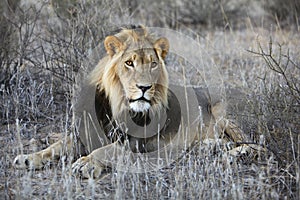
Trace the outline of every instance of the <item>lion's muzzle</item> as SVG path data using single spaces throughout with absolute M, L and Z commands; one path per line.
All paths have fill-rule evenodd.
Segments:
M 129 99 L 129 105 L 132 110 L 136 112 L 144 112 L 149 110 L 151 106 L 150 96 L 149 96 L 148 92 L 152 87 L 152 85 L 150 84 L 136 84 L 136 86 L 140 91 L 142 93 L 140 97 L 138 98 L 133 99 Z

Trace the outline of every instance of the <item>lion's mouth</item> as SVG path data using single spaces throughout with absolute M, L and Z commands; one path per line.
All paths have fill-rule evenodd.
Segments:
M 147 99 L 143 96 L 137 99 L 131 99 L 130 98 L 129 103 L 132 103 L 138 101 L 144 101 L 150 104 L 151 104 L 151 101 Z
M 151 101 L 147 99 L 143 96 L 137 99 L 130 99 L 129 101 L 129 105 L 132 111 L 137 112 L 146 112 L 150 109 L 151 105 Z

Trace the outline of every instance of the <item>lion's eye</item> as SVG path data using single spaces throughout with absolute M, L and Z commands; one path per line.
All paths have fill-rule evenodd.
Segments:
M 157 66 L 157 62 L 153 61 L 151 64 L 151 67 L 154 68 Z
M 132 61 L 129 60 L 125 62 L 126 65 L 130 67 L 134 67 L 134 65 Z

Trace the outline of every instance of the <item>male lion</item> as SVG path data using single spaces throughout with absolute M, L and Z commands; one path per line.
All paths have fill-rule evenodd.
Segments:
M 178 124 L 174 118 L 171 121 L 169 126 L 165 128 L 167 133 L 163 133 L 159 136 L 155 135 L 147 138 L 140 138 L 126 134 L 126 130 L 120 128 L 116 128 L 116 121 L 121 117 L 124 112 L 128 112 L 133 121 L 142 126 L 150 122 L 149 115 L 151 114 L 159 118 L 161 110 L 176 106 L 174 102 L 170 101 L 173 98 L 168 89 L 169 84 L 168 75 L 164 61 L 169 51 L 169 43 L 168 39 L 163 37 L 155 40 L 142 26 L 135 29 L 125 29 L 114 35 L 106 37 L 104 44 L 107 54 L 98 64 L 89 77 L 89 84 L 97 86 L 95 97 L 98 122 L 105 131 L 106 136 L 111 139 L 111 144 L 95 149 L 89 154 L 78 159 L 72 166 L 73 172 L 87 178 L 90 177 L 96 178 L 100 177 L 103 171 L 110 165 L 107 161 L 121 145 L 127 142 L 131 151 L 143 153 L 157 150 L 158 145 L 167 145 L 178 131 L 171 124 Z M 200 139 L 197 134 L 193 140 L 215 139 L 214 129 L 215 121 L 219 127 L 220 137 L 225 135 L 230 141 L 237 142 L 241 142 L 244 136 L 242 132 L 233 124 L 224 119 L 225 106 L 221 103 L 211 104 L 204 92 L 196 91 L 202 109 L 204 121 L 208 133 Z M 61 140 L 41 151 L 26 155 L 18 155 L 14 161 L 15 168 L 31 168 L 38 169 L 43 167 L 47 163 L 59 158 L 63 152 L 72 152 L 73 144 L 72 137 L 68 136 L 66 140 Z M 214 118 L 214 123 L 211 122 L 208 118 Z M 176 115 L 176 111 L 169 115 Z

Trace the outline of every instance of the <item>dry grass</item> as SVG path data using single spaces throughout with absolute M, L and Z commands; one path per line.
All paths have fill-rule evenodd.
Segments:
M 164 17 L 158 18 L 153 14 L 147 19 L 141 7 L 125 9 L 120 7 L 121 3 L 114 3 L 91 1 L 87 4 L 71 2 L 66 10 L 61 5 L 58 10 L 47 4 L 37 4 L 33 7 L 27 6 L 15 6 L 1 17 L 0 70 L 0 91 L 1 97 L 0 114 L 1 118 L 0 131 L 0 143 L 2 147 L 0 151 L 0 199 L 80 199 L 95 198 L 138 199 L 146 198 L 201 199 L 300 199 L 299 165 L 300 147 L 299 125 L 300 77 L 300 40 L 298 20 L 298 4 L 289 17 L 284 13 L 289 22 L 293 22 L 294 29 L 282 29 L 281 22 L 271 26 L 266 22 L 261 26 L 255 26 L 251 18 L 246 16 L 241 29 L 236 29 L 232 25 L 230 31 L 222 31 L 219 27 L 214 29 L 214 24 L 221 24 L 223 28 L 234 23 L 230 20 L 234 13 L 228 13 L 225 5 L 220 15 L 222 23 L 207 20 L 204 27 L 201 19 L 208 19 L 198 15 L 198 21 L 190 21 L 188 26 L 193 32 L 172 18 L 182 21 L 187 7 L 173 4 L 157 11 Z M 111 172 L 101 180 L 81 180 L 71 175 L 70 162 L 63 156 L 59 162 L 40 171 L 31 171 L 15 170 L 11 165 L 14 157 L 22 151 L 27 154 L 48 145 L 41 139 L 53 132 L 67 133 L 72 127 L 74 123 L 72 106 L 74 91 L 78 85 L 79 72 L 86 71 L 85 62 L 89 54 L 104 36 L 122 25 L 141 22 L 147 25 L 159 25 L 169 27 L 177 27 L 179 31 L 194 37 L 207 51 L 218 67 L 224 81 L 229 88 L 243 88 L 247 93 L 245 108 L 246 112 L 241 113 L 235 110 L 231 114 L 255 141 L 264 143 L 275 157 L 241 158 L 229 163 L 224 161 L 225 154 L 218 150 L 196 146 L 176 163 L 155 172 L 135 173 L 118 170 L 118 166 L 114 166 Z M 207 24 L 210 24 L 210 29 L 203 31 Z M 136 15 L 141 18 L 132 17 L 132 11 Z M 182 3 L 190 6 L 189 0 Z M 156 1 L 153 7 L 162 4 Z M 219 12 L 219 8 L 209 7 Z M 54 6 L 59 1 L 52 1 Z M 162 15 L 168 7 L 167 14 Z

